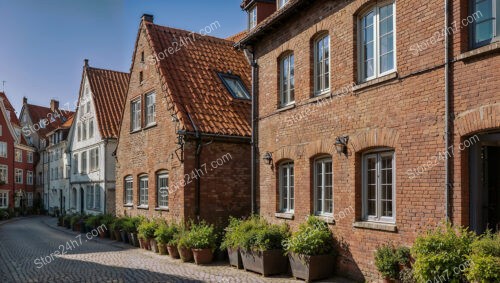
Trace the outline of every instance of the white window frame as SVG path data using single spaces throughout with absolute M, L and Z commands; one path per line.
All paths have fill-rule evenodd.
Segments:
M 168 208 L 168 198 L 169 194 L 168 190 L 169 188 L 168 184 L 169 180 L 169 174 L 166 172 L 160 172 L 158 173 L 157 174 L 157 204 L 159 208 Z M 161 179 L 165 179 L 166 181 L 166 186 L 161 186 Z
M 396 15 L 396 2 L 391 0 L 392 1 L 382 1 L 364 11 L 358 19 L 358 58 L 359 56 L 358 65 L 358 76 L 360 82 L 365 82 L 393 73 L 397 71 L 397 38 Z M 394 64 L 393 68 L 384 72 L 380 72 L 380 45 L 379 22 L 379 12 L 381 7 L 384 7 L 388 5 L 393 5 L 393 15 L 392 13 L 393 21 L 393 56 Z M 363 43 L 364 43 L 363 39 L 364 35 L 362 22 L 364 17 L 371 12 L 374 12 L 373 26 L 374 34 L 373 36 L 374 40 L 373 48 L 374 60 L 374 74 L 370 77 L 365 77 L 366 70 L 364 68 L 364 59 L 365 57 Z
M 294 69 L 295 62 L 294 53 L 290 52 L 283 55 L 280 59 L 279 64 L 280 70 L 279 74 L 280 78 L 280 85 L 279 89 L 280 101 L 280 107 L 284 107 L 295 103 L 295 87 L 291 89 L 291 82 L 293 81 L 295 82 L 294 73 L 295 75 L 295 67 Z M 286 91 L 284 87 L 285 79 L 284 77 L 285 73 L 285 64 L 289 65 L 288 66 L 288 73 L 287 71 L 288 79 L 288 88 Z M 292 67 L 293 69 L 293 80 L 292 77 Z M 291 62 L 293 58 L 293 63 Z M 293 94 L 293 99 L 292 97 Z
M 0 157 L 7 158 L 8 153 L 7 144 L 6 142 L 0 142 Z
M 90 210 L 100 211 L 101 203 L 101 189 L 100 185 L 96 184 L 86 185 L 87 194 L 86 207 Z
M 81 153 L 81 162 L 80 167 L 81 171 L 80 173 L 82 174 L 86 174 L 87 172 L 87 152 L 85 151 Z
M 16 147 L 15 152 L 15 162 L 23 163 L 21 162 L 23 162 L 23 156 L 22 151 L 21 149 L 17 149 Z
M 362 158 L 362 205 L 363 219 L 364 221 L 381 222 L 394 224 L 396 219 L 396 156 L 394 151 L 390 149 L 380 149 L 365 153 Z M 381 185 L 381 157 L 392 156 L 392 217 L 382 216 L 381 197 L 382 192 Z M 367 167 L 368 165 L 367 160 L 374 157 L 376 160 L 376 215 L 368 215 L 368 175 Z
M 79 161 L 78 154 L 74 154 L 73 157 L 73 174 L 78 174 L 79 172 Z
M 27 185 L 33 185 L 33 171 L 29 171 L 28 169 L 27 174 L 27 179 L 26 181 Z
M 99 169 L 99 149 L 98 147 L 90 150 L 90 172 L 98 171 Z
M 7 191 L 0 191 L 0 208 L 4 209 L 9 207 L 9 192 Z
M 492 17 L 488 18 L 483 17 L 478 19 L 474 19 L 473 23 L 471 24 L 470 33 L 471 42 L 470 45 L 471 48 L 478 48 L 487 45 L 491 43 L 500 41 L 500 30 L 498 30 L 498 25 L 497 21 L 500 21 L 500 16 L 498 13 L 500 10 L 498 6 L 500 3 L 494 0 L 486 0 L 492 2 L 491 9 L 493 10 L 491 11 Z M 479 42 L 476 42 L 476 26 L 487 21 L 492 21 L 492 28 L 493 38 Z M 475 15 L 478 11 L 476 7 L 476 0 L 469 0 L 470 8 L 470 15 Z
M 280 212 L 293 214 L 295 206 L 295 183 L 294 179 L 295 175 L 294 162 L 292 161 L 287 161 L 282 163 L 279 167 L 279 208 Z M 286 177 L 287 179 L 287 187 L 284 186 L 283 174 L 283 170 L 287 171 Z M 283 194 L 285 190 L 287 194 L 286 203 L 286 209 L 285 206 Z M 293 168 L 293 177 L 290 173 Z M 290 185 L 292 180 L 294 186 Z M 293 194 L 293 198 L 289 197 Z
M 23 169 L 15 168 L 15 184 L 23 184 Z
M 249 15 L 249 19 L 248 26 L 249 24 L 249 29 L 252 29 L 256 27 L 257 23 L 257 5 L 255 5 L 249 10 L 248 17 Z
M 314 95 L 317 96 L 328 93 L 331 88 L 331 45 L 330 38 L 329 34 L 323 34 L 317 38 L 314 42 Z M 319 62 L 319 44 L 322 43 L 324 48 L 324 42 L 326 39 L 328 43 L 326 46 L 328 47 L 328 58 L 323 60 L 323 62 Z M 328 87 L 325 87 L 326 82 L 324 78 L 326 73 L 328 73 Z M 318 73 L 318 65 L 321 65 L 321 69 L 320 73 Z M 323 58 L 325 58 L 325 52 L 323 48 Z M 328 63 L 328 70 L 326 70 L 326 63 Z M 320 76 L 320 85 L 317 80 Z
M 34 162 L 34 153 L 32 152 L 27 152 L 27 162 L 31 164 Z
M 140 207 L 148 207 L 149 195 L 149 180 L 147 175 L 143 175 L 139 177 L 138 185 L 139 191 L 139 203 L 138 203 Z
M 334 183 L 333 166 L 333 162 L 331 156 L 324 156 L 317 158 L 314 162 L 314 206 L 315 214 L 317 215 L 332 216 L 334 209 Z M 325 187 L 326 176 L 326 172 L 325 168 L 327 163 L 330 163 L 332 167 L 331 176 L 332 180 L 331 181 L 332 186 L 331 191 L 331 196 L 330 196 L 332 204 L 332 212 L 325 212 L 326 203 L 325 198 L 326 197 L 325 193 L 326 185 Z M 321 179 L 322 177 L 321 186 L 321 195 L 322 205 L 321 203 L 322 208 L 320 211 L 317 204 L 318 203 L 319 193 L 318 179 L 317 164 L 321 164 L 322 168 L 322 172 Z
M 142 126 L 141 115 L 142 115 L 141 110 L 141 100 L 139 97 L 138 99 L 132 100 L 131 103 L 131 131 L 141 130 Z
M 4 181 L 5 184 L 8 184 L 8 166 L 3 164 L 0 164 L 0 181 Z M 6 174 L 2 174 L 3 170 L 5 173 Z
M 133 205 L 133 193 L 134 189 L 133 184 L 133 177 L 131 176 L 126 176 L 124 180 L 124 204 L 127 205 Z
M 156 124 L 156 94 L 155 92 L 151 92 L 145 96 L 146 108 L 145 107 L 146 113 L 146 126 L 150 126 Z M 151 101 L 151 97 L 152 99 L 152 104 Z

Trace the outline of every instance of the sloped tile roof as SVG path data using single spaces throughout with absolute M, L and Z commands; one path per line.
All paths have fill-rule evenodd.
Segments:
M 0 98 L 3 99 L 3 102 L 7 111 L 9 111 L 10 117 L 10 122 L 14 125 L 20 127 L 20 123 L 18 118 L 16 115 L 15 110 L 11 103 L 4 92 L 0 92 Z
M 165 58 L 157 63 L 161 75 L 175 108 L 177 116 L 187 131 L 195 131 L 195 126 L 201 133 L 217 134 L 237 136 L 251 136 L 251 104 L 250 100 L 235 99 L 226 88 L 217 73 L 226 73 L 230 72 L 234 75 L 239 76 L 248 91 L 251 85 L 250 66 L 243 52 L 233 48 L 233 42 L 226 40 L 192 33 L 188 31 L 161 26 L 145 21 L 147 36 L 150 44 L 156 54 L 164 53 Z M 172 47 L 174 42 L 179 42 L 181 38 L 187 43 L 173 54 L 165 53 L 167 49 Z
M 75 112 L 63 110 L 59 111 L 57 110 L 53 112 L 51 108 L 32 104 L 26 104 L 27 110 L 31 119 L 33 124 L 37 124 L 43 119 L 48 119 L 51 117 L 55 118 L 47 124 L 45 128 L 40 128 L 37 133 L 41 138 L 46 138 L 47 134 L 51 132 L 59 127 L 68 120 L 70 116 L 72 116 Z
M 226 40 L 233 42 L 235 42 L 235 43 L 239 41 L 243 38 L 249 33 L 247 32 L 249 31 L 245 30 L 238 33 L 226 38 Z
M 99 130 L 103 138 L 117 138 L 128 88 L 129 74 L 121 72 L 90 67 L 86 66 L 85 69 L 94 100 L 97 120 Z

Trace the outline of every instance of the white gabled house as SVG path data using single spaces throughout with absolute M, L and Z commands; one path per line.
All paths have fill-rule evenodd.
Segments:
M 68 151 L 70 155 L 71 170 L 70 174 L 70 188 L 68 198 L 68 211 L 87 214 L 114 213 L 115 209 L 115 158 L 113 154 L 116 148 L 119 128 L 129 81 L 129 74 L 115 71 L 93 68 L 88 65 L 88 60 L 85 60 L 79 94 L 78 105 L 70 133 L 68 145 Z

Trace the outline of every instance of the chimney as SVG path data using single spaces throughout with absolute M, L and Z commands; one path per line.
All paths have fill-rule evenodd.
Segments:
M 27 96 L 26 98 L 24 95 L 23 100 L 23 105 L 27 104 L 28 102 Z
M 54 99 L 51 99 L 50 104 L 50 108 L 52 112 L 54 112 L 59 109 L 59 101 Z
M 84 67 L 88 67 L 89 66 L 88 62 L 90 61 L 88 59 L 84 59 Z
M 154 16 L 150 14 L 143 14 L 141 18 L 142 18 L 142 20 L 146 22 L 153 23 L 154 21 Z

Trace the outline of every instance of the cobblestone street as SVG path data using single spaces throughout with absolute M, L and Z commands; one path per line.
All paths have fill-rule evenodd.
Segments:
M 162 256 L 120 243 L 108 240 L 94 239 L 86 242 L 86 237 L 82 236 L 82 244 L 60 256 L 54 256 L 54 261 L 44 264 L 35 260 L 61 250 L 60 245 L 64 245 L 74 239 L 78 234 L 56 226 L 56 218 L 44 217 L 34 217 L 17 219 L 0 225 L 0 282 L 299 282 L 286 277 L 280 277 L 264 278 L 257 274 L 234 269 L 221 262 L 215 263 L 209 266 L 197 266 L 191 263 L 182 263 L 167 256 Z M 322 282 L 346 282 L 341 280 L 328 280 Z

